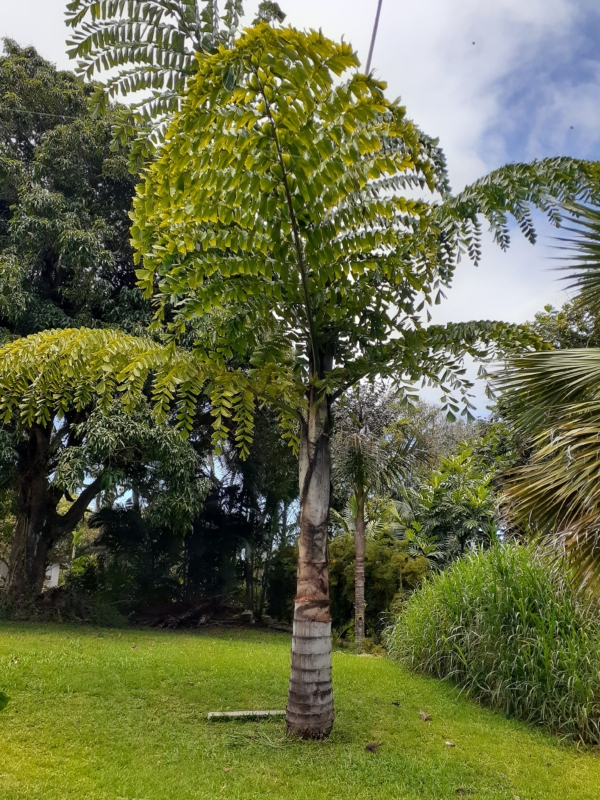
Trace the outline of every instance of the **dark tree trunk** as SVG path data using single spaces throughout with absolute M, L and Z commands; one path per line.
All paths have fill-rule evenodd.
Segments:
M 273 547 L 278 524 L 277 508 L 271 513 L 270 532 L 265 560 L 263 568 L 263 572 L 261 584 L 261 588 L 258 605 L 258 617 L 262 618 L 265 604 L 267 587 L 269 578 L 272 555 Z
M 316 404 L 315 389 L 310 388 L 307 419 L 301 426 L 300 461 L 300 527 L 297 587 L 294 610 L 291 671 L 287 710 L 287 732 L 308 739 L 322 739 L 329 735 L 333 726 L 334 716 L 331 668 L 331 620 L 329 606 L 328 554 L 328 523 L 330 499 L 331 464 L 329 407 L 326 399 Z
M 21 449 L 17 470 L 16 487 L 18 507 L 14 536 L 10 556 L 6 592 L 12 601 L 18 603 L 36 596 L 42 591 L 46 570 L 49 550 L 60 537 L 73 531 L 83 516 L 88 505 L 101 489 L 101 476 L 97 477 L 90 485 L 85 487 L 77 499 L 63 516 L 56 510 L 64 493 L 51 486 L 50 477 L 53 467 L 52 425 L 42 426 L 35 423 L 29 431 L 28 439 Z
M 42 589 L 45 575 L 47 554 L 50 546 L 48 538 L 49 530 L 49 514 L 51 501 L 48 480 L 48 465 L 50 450 L 51 426 L 43 427 L 36 424 L 31 428 L 27 442 L 20 453 L 16 488 L 18 507 L 14 536 L 10 556 L 9 570 L 6 591 L 13 601 L 20 601 L 29 596 L 36 596 Z
M 359 491 L 356 495 L 357 505 L 357 516 L 355 520 L 355 530 L 354 534 L 355 548 L 355 643 L 358 649 L 362 649 L 365 633 L 365 518 L 364 513 L 365 501 L 363 492 Z

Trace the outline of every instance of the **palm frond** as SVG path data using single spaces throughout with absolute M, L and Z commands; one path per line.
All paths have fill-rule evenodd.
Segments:
M 569 274 L 570 281 L 568 288 L 577 289 L 584 304 L 596 313 L 600 310 L 600 208 L 573 203 L 565 206 L 570 215 L 562 230 L 574 235 L 570 237 L 561 237 L 562 247 L 566 252 L 565 260 L 569 263 L 560 270 Z
M 556 351 L 542 351 L 514 357 L 507 360 L 504 370 L 495 377 L 494 386 L 508 397 L 516 412 L 515 421 L 523 431 L 535 432 L 545 423 L 566 415 L 600 413 L 600 348 L 582 348 Z
M 532 454 L 528 463 L 509 474 L 508 493 L 513 515 L 534 533 L 553 542 L 556 550 L 569 556 L 581 585 L 600 584 L 600 348 L 535 353 L 511 360 L 504 372 L 497 380 L 497 385 L 503 389 L 516 425 L 529 438 Z

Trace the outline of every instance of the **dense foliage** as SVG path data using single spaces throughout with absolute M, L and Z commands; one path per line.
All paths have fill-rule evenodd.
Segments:
M 385 535 L 367 536 L 365 550 L 365 634 L 370 639 L 379 641 L 381 632 L 387 624 L 390 609 L 407 598 L 421 583 L 428 571 L 430 565 L 422 554 L 409 555 L 409 541 Z M 333 538 L 330 544 L 331 611 L 334 628 L 341 638 L 352 641 L 354 636 L 352 620 L 355 593 L 354 554 L 354 538 L 347 533 Z
M 25 335 L 46 329 L 112 323 L 126 329 L 149 323 L 149 307 L 136 287 L 129 236 L 129 212 L 136 179 L 129 174 L 126 154 L 111 152 L 113 110 L 93 118 L 89 108 L 89 88 L 69 72 L 58 71 L 32 48 L 22 48 L 7 39 L 0 59 L 0 210 L 0 325 L 12 334 Z
M 509 429 L 500 423 L 480 422 L 470 432 L 469 436 L 429 470 L 412 483 L 402 488 L 398 514 L 405 526 L 405 534 L 416 541 L 420 539 L 435 543 L 443 555 L 443 559 L 447 564 L 468 550 L 481 545 L 489 546 L 506 527 L 502 505 L 503 475 L 516 458 Z
M 388 644 L 391 655 L 414 670 L 454 681 L 475 698 L 499 711 L 546 727 L 563 737 L 595 744 L 600 743 L 600 615 L 596 604 L 581 598 L 563 564 L 551 565 L 544 557 L 525 547 L 506 545 L 471 554 L 431 580 L 410 599 L 388 634 Z

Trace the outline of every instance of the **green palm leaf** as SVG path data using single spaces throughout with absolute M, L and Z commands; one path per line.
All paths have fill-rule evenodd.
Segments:
M 116 67 L 119 71 L 98 84 L 92 99 L 94 103 L 103 106 L 116 97 L 143 91 L 144 97 L 132 104 L 134 119 L 154 126 L 166 116 L 178 110 L 188 79 L 196 70 L 198 54 L 215 51 L 221 43 L 230 47 L 240 26 L 243 9 L 242 0 L 225 0 L 221 14 L 217 0 L 69 0 L 64 21 L 74 31 L 67 43 L 69 56 L 77 61 L 77 73 L 89 80 Z M 259 4 L 257 22 L 283 21 L 285 17 L 277 3 L 264 1 Z M 136 133 L 130 119 L 124 119 L 117 132 L 124 135 Z
M 564 269 L 569 275 L 571 281 L 568 288 L 573 288 L 577 289 L 584 304 L 596 313 L 600 308 L 600 209 L 575 203 L 565 206 L 571 214 L 563 230 L 575 235 L 563 240 L 563 247 L 567 252 L 568 265 Z

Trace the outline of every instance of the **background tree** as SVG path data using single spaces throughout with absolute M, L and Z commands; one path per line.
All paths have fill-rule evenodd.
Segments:
M 277 585 L 276 571 L 282 566 L 284 524 L 286 463 L 289 467 L 288 487 L 297 492 L 297 460 L 269 424 L 269 412 L 257 416 L 257 433 L 248 461 L 240 464 L 249 470 L 243 475 L 237 471 L 238 460 L 233 452 L 213 459 L 196 433 L 206 431 L 205 423 L 195 423 L 190 439 L 198 457 L 195 471 L 200 470 L 207 491 L 200 510 L 189 507 L 184 490 L 192 488 L 182 472 L 182 459 L 172 452 L 180 483 L 176 493 L 163 465 L 151 461 L 151 452 L 140 452 L 141 463 L 127 465 L 117 487 L 111 484 L 95 498 L 100 510 L 88 516 L 74 532 L 71 548 L 67 536 L 51 549 L 51 560 L 69 564 L 63 589 L 52 596 L 52 603 L 63 615 L 109 625 L 129 618 L 147 623 L 174 626 L 194 625 L 213 616 L 227 620 L 250 594 L 249 613 L 260 617 L 267 600 L 278 617 L 287 620 L 286 594 L 289 584 Z M 102 426 L 105 440 L 104 428 L 113 428 L 106 419 Z M 59 510 L 63 514 L 68 508 L 67 500 Z M 92 460 L 86 457 L 85 462 L 93 467 Z M 76 555 L 71 552 L 77 539 Z M 294 532 L 288 525 L 288 538 Z
M 230 485 L 234 483 L 239 486 L 244 502 L 249 525 L 253 533 L 245 541 L 246 609 L 261 617 L 265 606 L 268 580 L 276 544 L 282 544 L 286 539 L 289 509 L 298 496 L 298 459 L 282 439 L 278 430 L 276 417 L 269 408 L 260 409 L 255 418 L 254 438 L 247 458 L 241 459 L 233 437 L 225 456 L 226 477 Z
M 598 347 L 600 343 L 600 320 L 597 314 L 581 296 L 576 296 L 565 304 L 559 310 L 549 305 L 545 307 L 543 312 L 536 314 L 532 326 L 538 335 L 556 349 L 566 349 L 590 347 Z
M 0 207 L 0 325 L 15 336 L 51 328 L 112 323 L 129 330 L 149 321 L 149 307 L 136 287 L 129 236 L 129 210 L 136 180 L 129 174 L 127 156 L 110 152 L 112 112 L 92 120 L 88 102 L 89 88 L 70 73 L 57 71 L 55 67 L 41 58 L 33 48 L 21 48 L 6 39 L 0 63 Z
M 117 486 L 131 487 L 139 497 L 154 497 L 154 514 L 162 522 L 188 524 L 199 509 L 205 484 L 200 480 L 198 458 L 190 441 L 182 439 L 167 411 L 154 417 L 143 390 L 145 377 L 125 403 L 114 399 L 114 386 L 136 383 L 137 375 L 126 370 L 136 356 L 156 368 L 155 401 L 162 392 L 164 409 L 181 377 L 173 379 L 170 372 L 176 364 L 190 371 L 188 385 L 193 393 L 196 374 L 186 353 L 175 354 L 152 341 L 112 331 L 83 329 L 45 332 L 16 340 L 2 348 L 0 360 L 0 413 L 5 423 L 16 420 L 12 482 L 16 498 L 16 521 L 10 556 L 8 591 L 14 600 L 20 600 L 30 592 L 41 592 L 49 549 L 63 536 L 75 530 L 94 497 Z M 180 416 L 179 423 L 191 431 L 194 407 Z M 67 509 L 62 514 L 61 503 L 68 501 Z
M 399 403 L 393 392 L 382 386 L 371 387 L 358 384 L 341 399 L 333 415 L 335 433 L 332 440 L 333 480 L 337 493 L 351 496 L 355 512 L 354 525 L 355 561 L 354 591 L 355 621 L 355 644 L 361 649 L 365 633 L 365 505 L 371 493 L 381 493 L 405 480 L 417 463 L 426 457 L 425 444 L 409 418 L 400 416 Z
M 201 513 L 195 520 L 185 543 L 185 589 L 190 595 L 199 594 L 206 596 L 229 592 L 232 596 L 243 583 L 245 610 L 250 618 L 262 617 L 267 602 L 271 603 L 269 587 L 273 562 L 278 560 L 279 548 L 289 545 L 291 506 L 297 498 L 297 459 L 278 433 L 275 416 L 267 407 L 256 413 L 255 434 L 247 459 L 241 459 L 233 441 L 227 442 L 221 455 L 212 457 L 210 474 L 211 488 Z
M 404 532 L 412 546 L 411 550 L 426 555 L 438 551 L 436 558 L 439 564 L 442 553 L 446 562 L 464 554 L 467 548 L 495 541 L 499 525 L 498 501 L 493 484 L 494 472 L 475 457 L 470 446 L 466 444 L 460 447 L 457 453 L 442 459 L 440 467 L 423 478 L 416 487 L 408 487 L 404 492 L 404 500 L 399 515 L 403 523 Z
M 384 85 L 354 71 L 359 61 L 348 45 L 336 45 L 317 33 L 304 34 L 260 24 L 237 39 L 232 48 L 199 58 L 197 73 L 189 80 L 181 112 L 169 130 L 167 142 L 146 173 L 135 202 L 134 240 L 143 263 L 137 275 L 148 296 L 158 289 L 166 303 L 176 299 L 182 319 L 206 316 L 211 341 L 198 342 L 196 356 L 213 377 L 210 387 L 217 442 L 225 437 L 225 417 L 236 420 L 238 445 L 244 453 L 251 438 L 254 397 L 273 406 L 292 439 L 300 427 L 300 528 L 298 576 L 287 722 L 289 731 L 307 737 L 326 737 L 334 723 L 331 681 L 331 628 L 328 597 L 327 532 L 329 507 L 331 404 L 361 379 L 392 375 L 398 380 L 432 379 L 449 390 L 464 384 L 460 361 L 467 352 L 477 358 L 497 356 L 499 350 L 532 341 L 522 331 L 501 323 L 472 323 L 424 327 L 419 309 L 439 298 L 442 286 L 449 283 L 462 251 L 478 260 L 480 213 L 486 217 L 500 245 L 508 245 L 508 216 L 512 214 L 529 240 L 535 240 L 529 209 L 532 203 L 560 222 L 556 203 L 566 197 L 596 198 L 598 165 L 564 158 L 510 166 L 494 172 L 457 195 L 451 195 L 438 145 L 408 121 L 402 108 L 385 100 Z M 430 200 L 417 200 L 402 194 L 410 186 L 434 191 Z M 251 352 L 252 370 L 239 370 L 233 357 Z M 448 412 L 460 409 L 447 392 Z

